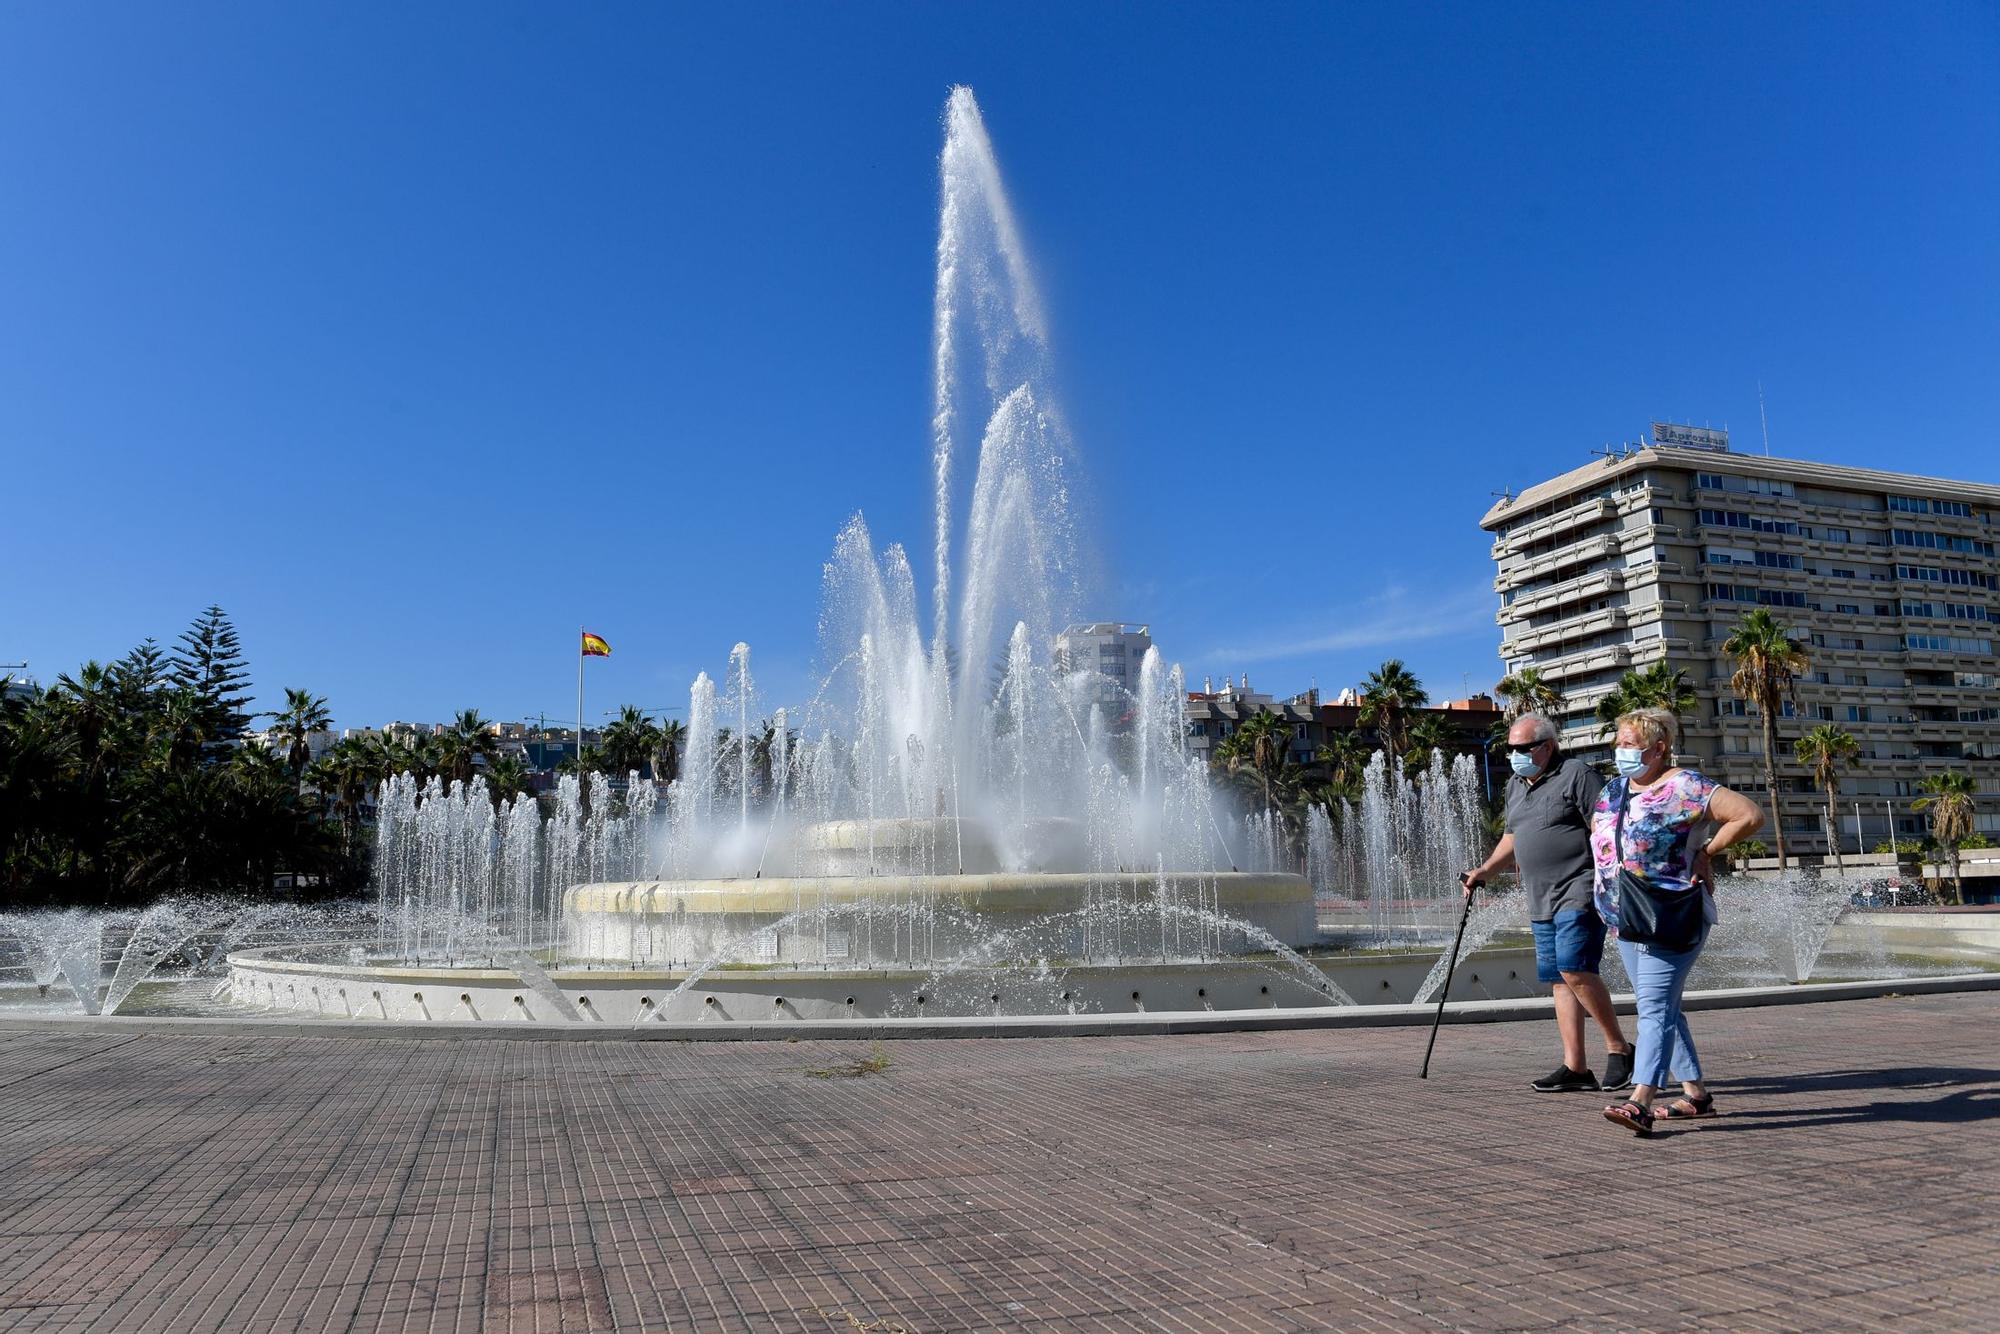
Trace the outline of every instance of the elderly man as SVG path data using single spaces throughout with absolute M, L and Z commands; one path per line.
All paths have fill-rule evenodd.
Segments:
M 1467 896 L 1497 872 L 1515 868 L 1527 893 L 1539 982 L 1552 985 L 1563 1056 L 1562 1066 L 1530 1085 L 1538 1092 L 1617 1090 L 1631 1086 L 1633 1047 L 1624 1039 L 1609 992 L 1598 973 L 1607 931 L 1593 904 L 1594 861 L 1590 842 L 1592 815 L 1603 783 L 1598 775 L 1578 758 L 1560 755 L 1555 724 L 1539 714 L 1525 714 L 1511 725 L 1508 736 L 1509 759 L 1515 775 L 1507 784 L 1504 834 L 1489 858 L 1460 877 Z M 1586 1013 L 1602 1028 L 1607 1050 L 1605 1078 L 1601 1085 L 1588 1067 L 1584 1041 Z

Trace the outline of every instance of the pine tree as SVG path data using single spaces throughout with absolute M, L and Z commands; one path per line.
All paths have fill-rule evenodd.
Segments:
M 248 728 L 249 677 L 236 631 L 221 607 L 212 605 L 180 637 L 178 647 L 168 660 L 170 684 L 193 693 L 201 707 L 211 742 L 232 743 L 240 740 Z
M 169 663 L 155 640 L 149 637 L 115 663 L 112 668 L 113 677 L 127 707 L 135 707 L 165 683 L 169 673 Z

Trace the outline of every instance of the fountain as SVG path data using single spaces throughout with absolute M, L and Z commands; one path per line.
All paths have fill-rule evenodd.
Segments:
M 338 1018 L 636 1023 L 1223 1010 L 1409 1001 L 1433 994 L 1460 904 L 1454 876 L 1482 852 L 1480 785 L 1472 760 L 1435 754 L 1420 768 L 1379 753 L 1366 767 L 1357 799 L 1305 810 L 1235 812 L 1187 744 L 1184 676 L 1154 649 L 1112 675 L 1056 652 L 1057 631 L 1081 617 L 1070 447 L 1052 391 L 1041 303 L 978 106 L 963 87 L 947 103 L 934 297 L 931 462 L 934 538 L 927 606 L 906 549 L 879 545 L 860 514 L 840 529 L 823 572 L 819 680 L 805 702 L 764 712 L 750 644 L 733 645 L 718 681 L 703 672 L 691 683 L 680 775 L 664 786 L 640 775 L 563 777 L 550 795 L 494 803 L 483 781 L 390 779 L 376 796 L 376 898 L 364 913 L 176 903 L 115 920 L 85 914 L 0 920 L 40 1001 L 113 1013 L 169 975 L 212 987 L 201 963 L 228 955 L 227 1006 Z M 1808 976 L 1846 898 L 1798 884 L 1751 901 L 1717 933 L 1716 966 L 1735 975 L 1794 981 Z M 1522 996 L 1537 990 L 1515 895 L 1481 904 L 1468 938 L 1470 996 Z

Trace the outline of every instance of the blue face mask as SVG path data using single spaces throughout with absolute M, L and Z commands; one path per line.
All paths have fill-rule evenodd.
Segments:
M 1645 758 L 1644 749 L 1620 747 L 1615 749 L 1615 767 L 1622 776 L 1632 779 L 1642 776 L 1650 767 Z
M 1531 753 L 1510 752 L 1509 761 L 1512 769 L 1515 774 L 1524 778 L 1532 778 L 1541 772 L 1544 766 L 1537 762 Z

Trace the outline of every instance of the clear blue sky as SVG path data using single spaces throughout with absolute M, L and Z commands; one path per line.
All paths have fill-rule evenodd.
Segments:
M 2000 12 L 1984 2 L 1893 6 L 1259 6 L 45 5 L 0 8 L 0 659 L 29 658 L 42 678 L 178 629 L 211 600 L 236 617 L 264 701 L 297 684 L 328 695 L 341 724 L 571 710 L 577 623 L 607 635 L 617 654 L 591 666 L 593 704 L 685 705 L 687 681 L 749 639 L 766 684 L 795 699 L 812 661 L 819 571 L 842 519 L 863 508 L 878 537 L 928 549 L 928 348 L 940 109 L 953 82 L 976 88 L 1046 291 L 1063 391 L 1087 473 L 1101 616 L 1145 619 L 1193 677 L 1247 670 L 1260 688 L 1335 687 L 1400 654 L 1443 696 L 1497 675 L 1487 543 L 1475 524 L 1497 488 L 1540 480 L 1660 416 L 1723 425 L 1754 449 L 1761 377 L 1775 453 L 2000 481 Z

